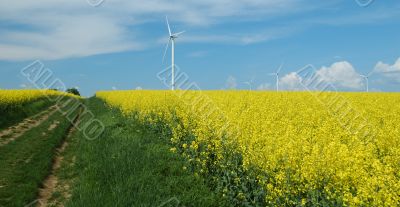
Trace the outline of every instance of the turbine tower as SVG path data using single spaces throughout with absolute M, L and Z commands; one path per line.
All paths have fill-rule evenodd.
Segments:
M 169 34 L 169 40 L 166 46 L 163 58 L 163 63 L 170 44 L 171 42 L 171 68 L 172 72 L 171 77 L 172 75 L 171 85 L 171 89 L 174 90 L 175 90 L 175 39 L 179 37 L 178 36 L 185 32 L 185 31 L 180 32 L 176 33 L 172 33 L 171 30 L 168 19 L 167 15 L 166 18 L 166 22 Z
M 275 73 L 271 73 L 268 75 L 272 75 L 276 76 L 276 89 L 278 93 L 279 90 L 279 74 L 281 70 L 283 67 L 283 62 Z
M 254 78 L 254 76 L 250 81 L 242 82 L 245 84 L 249 86 L 250 91 L 252 91 L 253 87 L 251 86 L 253 86 Z
M 369 79 L 370 75 L 374 72 L 372 70 L 369 74 L 365 75 L 360 75 L 361 77 L 365 79 L 366 83 L 366 92 L 369 92 Z

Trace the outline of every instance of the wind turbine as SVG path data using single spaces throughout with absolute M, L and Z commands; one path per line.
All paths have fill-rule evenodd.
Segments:
M 166 23 L 168 28 L 169 36 L 169 40 L 166 46 L 163 58 L 163 63 L 170 44 L 171 42 L 171 68 L 172 72 L 171 89 L 174 90 L 175 90 L 175 52 L 175 39 L 179 37 L 179 35 L 180 35 L 186 31 L 184 31 L 176 33 L 172 33 L 171 30 L 168 19 L 167 15 L 166 18 Z
M 372 71 L 366 75 L 362 75 L 362 73 L 360 76 L 365 79 L 366 83 L 366 92 L 369 92 L 369 79 L 370 75 L 375 71 Z
M 254 80 L 254 79 L 253 77 L 250 81 L 242 82 L 245 84 L 249 86 L 250 91 L 252 91 L 252 87 Z
M 271 73 L 268 75 L 272 75 L 276 76 L 276 89 L 278 93 L 279 89 L 279 74 L 281 70 L 283 67 L 283 62 L 279 67 L 277 71 L 275 73 Z

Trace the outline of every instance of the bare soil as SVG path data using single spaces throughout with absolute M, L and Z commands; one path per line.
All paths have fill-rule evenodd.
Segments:
M 52 169 L 50 174 L 45 180 L 42 185 L 43 186 L 39 191 L 39 195 L 36 204 L 37 207 L 43 207 L 51 205 L 52 206 L 59 206 L 64 207 L 63 203 L 54 203 L 50 201 L 54 192 L 61 192 L 63 198 L 68 199 L 70 196 L 69 189 L 69 185 L 66 183 L 59 183 L 59 180 L 56 174 L 57 171 L 61 166 L 63 159 L 62 153 L 64 152 L 68 145 L 68 138 L 73 134 L 76 129 L 74 126 L 79 120 L 80 114 L 78 114 L 70 128 L 64 140 L 60 147 L 56 149 L 56 155 L 53 161 Z M 59 122 L 55 122 L 49 127 L 49 131 L 53 130 L 54 128 L 58 126 Z

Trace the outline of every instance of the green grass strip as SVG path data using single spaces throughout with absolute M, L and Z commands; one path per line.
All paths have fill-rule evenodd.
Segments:
M 9 106 L 4 106 L 0 105 L 0 130 L 4 129 L 17 123 L 30 116 L 32 116 L 47 108 L 54 103 L 51 102 L 51 101 L 46 98 L 42 98 L 31 102 L 19 105 Z
M 105 131 L 98 139 L 91 141 L 87 140 L 81 133 L 76 133 L 69 141 L 69 146 L 65 152 L 64 158 L 70 162 L 63 164 L 58 175 L 62 182 L 68 182 L 73 181 L 71 188 L 72 197 L 65 203 L 67 207 L 88 206 L 156 206 L 162 205 L 167 206 L 224 206 L 223 201 L 212 192 L 200 177 L 195 177 L 184 169 L 184 161 L 182 157 L 170 151 L 170 146 L 158 135 L 148 131 L 144 126 L 132 120 L 122 117 L 120 113 L 106 108 L 104 103 L 97 99 L 93 98 L 88 101 L 87 107 L 106 125 Z M 75 156 L 75 164 L 70 165 Z
M 57 111 L 47 120 L 37 127 L 30 130 L 14 141 L 0 148 L 0 206 L 23 206 L 35 200 L 42 183 L 51 170 L 52 160 L 55 154 L 55 150 L 61 143 L 71 123 Z M 57 119 L 60 123 L 56 128 L 51 131 L 48 131 L 50 125 L 54 123 Z

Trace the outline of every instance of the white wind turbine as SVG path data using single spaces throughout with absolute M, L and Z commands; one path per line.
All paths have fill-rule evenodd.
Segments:
M 360 76 L 365 79 L 366 83 L 366 92 L 369 92 L 369 78 L 374 71 L 372 71 L 366 75 L 362 75 L 362 73 Z
M 166 18 L 166 23 L 168 28 L 169 36 L 169 40 L 166 46 L 163 58 L 163 63 L 170 44 L 171 42 L 171 68 L 172 72 L 171 89 L 174 90 L 175 90 L 175 52 L 175 39 L 179 37 L 178 36 L 185 32 L 186 31 L 184 31 L 177 33 L 172 33 L 171 30 L 168 19 L 167 15 Z
M 249 86 L 250 91 L 252 91 L 253 87 L 252 88 L 254 80 L 254 79 L 253 77 L 250 81 L 242 82 L 245 84 Z
M 279 67 L 277 71 L 275 73 L 271 73 L 268 75 L 272 75 L 276 76 L 276 89 L 278 93 L 279 89 L 279 74 L 281 70 L 283 67 L 283 62 Z

